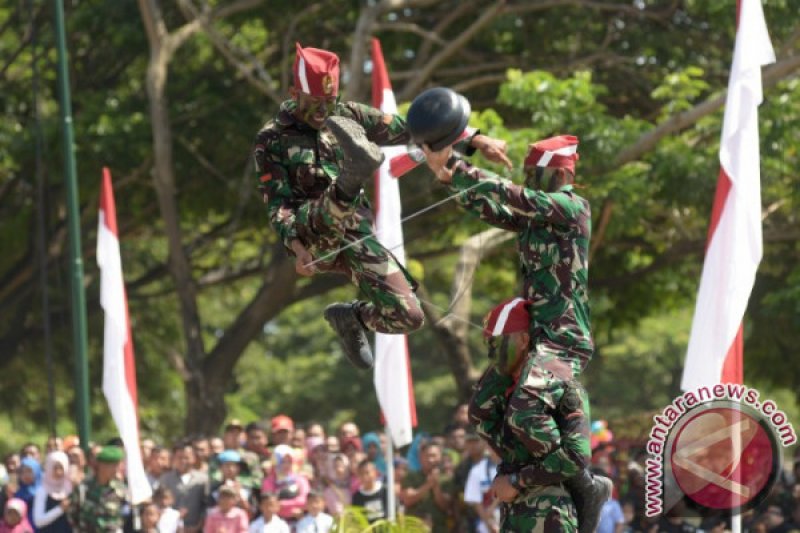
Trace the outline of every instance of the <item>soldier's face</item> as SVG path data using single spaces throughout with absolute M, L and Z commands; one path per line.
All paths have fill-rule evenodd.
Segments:
M 304 122 L 315 129 L 320 129 L 324 123 L 328 116 L 332 115 L 338 100 L 338 96 L 316 97 L 293 88 L 290 93 L 297 103 L 297 107 L 294 113 L 296 118 Z

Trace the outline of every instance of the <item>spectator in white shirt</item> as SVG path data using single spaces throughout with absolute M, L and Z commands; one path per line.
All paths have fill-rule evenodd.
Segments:
M 477 514 L 479 519 L 476 529 L 478 533 L 496 533 L 499 528 L 500 515 L 499 502 L 494 498 L 490 489 L 495 475 L 499 459 L 496 453 L 490 449 L 489 455 L 477 463 L 470 469 L 464 492 L 464 502 L 472 507 Z
M 296 533 L 328 533 L 332 527 L 334 522 L 333 517 L 323 511 L 325 503 L 321 494 L 314 492 L 308 494 L 306 509 L 307 507 L 307 513 L 296 525 Z
M 259 502 L 260 517 L 251 523 L 249 527 L 249 533 L 290 533 L 289 525 L 282 519 L 277 514 L 280 508 L 280 502 L 277 495 L 273 493 L 264 493 L 260 495 Z

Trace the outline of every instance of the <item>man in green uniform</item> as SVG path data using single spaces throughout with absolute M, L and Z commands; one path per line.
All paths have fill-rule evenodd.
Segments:
M 523 292 L 530 315 L 524 346 L 528 353 L 522 372 L 525 379 L 513 386 L 503 411 L 509 433 L 537 459 L 538 469 L 528 468 L 516 479 L 520 487 L 564 482 L 576 503 L 581 533 L 593 532 L 611 484 L 606 478 L 593 478 L 586 467 L 590 456 L 587 394 L 576 378 L 591 359 L 593 351 L 588 300 L 588 248 L 591 229 L 590 209 L 587 201 L 575 193 L 573 187 L 578 138 L 566 135 L 544 140 L 532 145 L 525 160 L 526 186 L 522 187 L 468 164 L 452 154 L 449 149 L 434 153 L 426 150 L 427 161 L 439 180 L 447 184 L 454 193 L 460 193 L 456 202 L 491 225 L 517 232 Z M 484 376 L 471 406 L 471 417 L 486 438 L 500 438 L 491 422 L 485 422 L 497 408 L 491 395 L 508 389 L 507 376 L 493 366 Z M 494 333 L 490 335 L 496 352 L 506 354 L 511 347 Z
M 454 488 L 452 477 L 442 471 L 442 463 L 443 455 L 441 447 L 433 442 L 427 442 L 420 447 L 420 456 L 421 470 L 417 472 L 410 472 L 403 481 L 402 490 L 402 501 L 407 514 L 418 517 L 427 523 L 434 532 L 451 530 L 453 509 L 453 500 Z
M 108 445 L 103 447 L 96 457 L 96 469 L 94 475 L 83 481 L 76 489 L 70 499 L 68 516 L 74 530 L 84 533 L 121 533 L 124 520 L 122 512 L 126 499 L 126 489 L 124 484 L 118 477 L 119 466 L 124 457 L 124 452 L 120 447 Z
M 271 222 L 285 246 L 296 258 L 295 268 L 299 274 L 308 276 L 318 272 L 338 272 L 348 276 L 364 294 L 365 301 L 333 304 L 326 309 L 325 316 L 339 335 L 346 355 L 357 367 L 368 368 L 374 361 L 364 331 L 369 330 L 387 333 L 403 333 L 413 331 L 422 325 L 424 317 L 414 290 L 414 282 L 395 257 L 373 237 L 373 214 L 362 190 L 363 183 L 372 177 L 384 157 L 376 145 L 403 145 L 410 142 L 405 121 L 397 115 L 387 115 L 377 109 L 353 102 L 339 102 L 339 58 L 330 51 L 303 47 L 297 44 L 291 100 L 283 102 L 277 116 L 262 128 L 255 140 L 254 155 L 262 193 Z M 504 158 L 505 143 L 476 134 L 466 142 L 479 146 L 486 157 L 493 160 Z

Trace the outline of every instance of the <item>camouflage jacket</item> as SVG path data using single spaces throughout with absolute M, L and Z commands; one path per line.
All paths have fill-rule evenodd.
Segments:
M 255 165 L 270 221 L 288 249 L 293 239 L 298 238 L 298 230 L 295 224 L 297 210 L 308 200 L 319 198 L 323 192 L 338 176 L 343 155 L 333 135 L 325 129 L 316 130 L 295 119 L 293 112 L 297 104 L 291 100 L 283 103 L 276 117 L 265 125 L 256 136 L 254 151 Z M 335 115 L 348 117 L 361 124 L 370 140 L 379 145 L 406 145 L 410 140 L 404 119 L 399 116 L 385 114 L 376 108 L 353 102 L 343 102 L 336 105 Z M 363 194 L 357 201 L 367 208 L 369 204 Z M 360 216 L 368 216 L 364 210 L 359 210 Z
M 90 477 L 79 486 L 70 498 L 68 517 L 75 531 L 86 533 L 121 533 L 124 521 L 123 508 L 126 503 L 126 488 L 123 482 L 115 479 L 106 485 L 99 485 L 94 477 Z
M 460 193 L 455 199 L 461 206 L 490 224 L 517 233 L 519 262 L 523 285 L 523 296 L 533 302 L 531 309 L 531 333 L 539 353 L 552 353 L 579 363 L 581 368 L 573 368 L 573 372 L 580 372 L 588 363 L 593 353 L 588 295 L 588 253 L 591 228 L 590 208 L 588 201 L 576 194 L 570 184 L 553 193 L 546 193 L 517 185 L 490 172 L 473 167 L 463 161 L 458 164 L 450 189 L 453 193 Z

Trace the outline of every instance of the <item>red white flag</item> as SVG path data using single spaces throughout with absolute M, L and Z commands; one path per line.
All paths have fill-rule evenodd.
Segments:
M 740 0 L 739 22 L 726 102 L 720 150 L 720 168 L 704 264 L 681 385 L 683 391 L 723 382 L 742 382 L 742 356 L 741 325 L 762 253 L 759 132 L 758 127 L 758 107 L 762 101 L 761 67 L 776 60 L 769 36 L 760 0 Z
M 105 313 L 103 381 L 103 392 L 108 402 L 111 413 L 125 447 L 128 484 L 131 494 L 132 503 L 138 504 L 149 499 L 152 493 L 150 485 L 146 477 L 141 457 L 137 408 L 137 392 L 132 339 L 130 329 L 126 294 L 123 279 L 114 199 L 110 171 L 104 167 L 101 192 L 97 244 L 97 259 L 101 274 L 100 301 Z
M 380 405 L 395 446 L 400 447 L 411 443 L 413 437 L 412 428 L 416 426 L 416 413 L 406 335 L 398 335 L 375 333 L 375 360 L 374 382 Z M 395 255 L 400 262 L 405 264 L 401 218 L 401 206 L 398 182 L 390 176 L 389 167 L 392 157 L 406 153 L 406 147 L 382 147 L 386 157 L 375 178 L 375 195 L 376 227 L 378 240 Z M 397 107 L 391 87 L 380 44 L 377 39 L 372 39 L 372 93 L 373 105 L 386 113 L 397 113 Z

